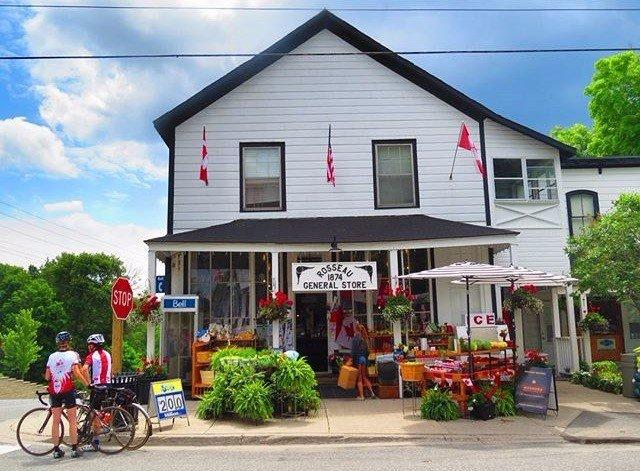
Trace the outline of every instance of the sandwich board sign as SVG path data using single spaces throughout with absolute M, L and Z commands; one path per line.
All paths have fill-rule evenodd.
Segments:
M 186 406 L 185 396 L 181 379 L 170 379 L 166 380 L 153 382 L 150 385 L 148 413 L 150 417 L 157 417 L 158 421 L 169 419 L 175 420 L 176 417 L 186 417 L 189 425 L 188 413 Z
M 548 409 L 558 411 L 557 400 L 557 394 L 555 384 L 555 377 L 551 368 L 529 367 L 523 374 L 516 388 L 516 408 L 523 411 L 542 415 L 546 417 Z M 555 401 L 555 408 L 549 408 L 549 400 L 552 384 Z

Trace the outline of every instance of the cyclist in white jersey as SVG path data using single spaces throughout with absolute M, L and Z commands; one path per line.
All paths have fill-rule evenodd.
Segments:
M 106 389 L 104 386 L 110 383 L 112 374 L 111 369 L 112 365 L 111 356 L 103 347 L 105 340 L 103 334 L 92 334 L 87 339 L 88 354 L 85 358 L 83 369 L 86 378 L 90 380 L 93 387 L 91 392 L 90 401 L 91 408 L 99 410 L 106 396 Z M 91 444 L 85 450 L 91 450 L 98 451 L 100 447 L 100 442 L 98 438 L 94 437 Z M 99 420 L 95 420 L 93 424 L 94 431 L 100 430 L 100 424 Z

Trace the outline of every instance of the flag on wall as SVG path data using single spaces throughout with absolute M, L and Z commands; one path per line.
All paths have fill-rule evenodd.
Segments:
M 462 148 L 471 152 L 475 160 L 476 167 L 479 173 L 484 177 L 486 177 L 486 171 L 483 164 L 480 153 L 475 145 L 471 139 L 469 131 L 464 122 L 463 122 L 461 126 L 459 137 L 456 150 L 456 152 L 458 148 Z
M 206 136 L 206 129 L 203 125 L 202 143 L 201 158 L 201 163 L 199 175 L 199 180 L 203 181 L 207 187 L 208 185 L 208 164 Z
M 326 174 L 327 182 L 331 184 L 335 188 L 335 171 L 333 155 L 331 143 L 331 125 L 329 125 L 328 140 L 328 145 L 326 161 Z

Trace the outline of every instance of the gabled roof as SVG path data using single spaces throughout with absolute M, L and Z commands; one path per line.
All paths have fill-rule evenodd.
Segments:
M 604 168 L 627 167 L 640 167 L 640 156 L 608 156 L 606 157 L 574 157 L 561 160 L 561 167 L 565 169 Z
M 330 243 L 334 237 L 341 243 L 390 242 L 490 236 L 518 235 L 515 231 L 471 224 L 436 218 L 420 214 L 410 215 L 359 216 L 290 218 L 240 219 L 231 222 L 145 240 L 146 243 L 162 242 L 205 243 L 270 243 L 283 244 Z
M 575 154 L 574 148 L 536 131 L 506 118 L 496 113 L 474 100 L 397 54 L 375 54 L 369 56 L 373 59 L 467 115 L 478 121 L 488 118 L 512 129 L 558 149 L 566 156 Z M 279 59 L 277 55 L 259 55 L 250 59 L 174 108 L 156 119 L 154 126 L 168 146 L 172 145 L 175 127 L 205 108 Z M 263 53 L 289 53 L 325 28 L 359 50 L 365 52 L 390 52 L 392 51 L 326 9 L 318 14 L 263 51 Z

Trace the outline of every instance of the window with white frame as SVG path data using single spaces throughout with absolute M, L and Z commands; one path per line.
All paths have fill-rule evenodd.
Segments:
M 284 144 L 241 143 L 240 147 L 241 161 L 241 211 L 279 211 L 285 209 L 284 172 Z
M 531 200 L 535 201 L 548 200 L 554 201 L 558 199 L 554 160 L 550 159 L 504 158 L 493 158 L 495 194 L 496 199 L 511 200 Z
M 373 146 L 375 201 L 375 208 L 380 209 L 412 207 L 419 207 L 417 172 L 416 140 L 390 140 L 388 141 L 373 141 Z

